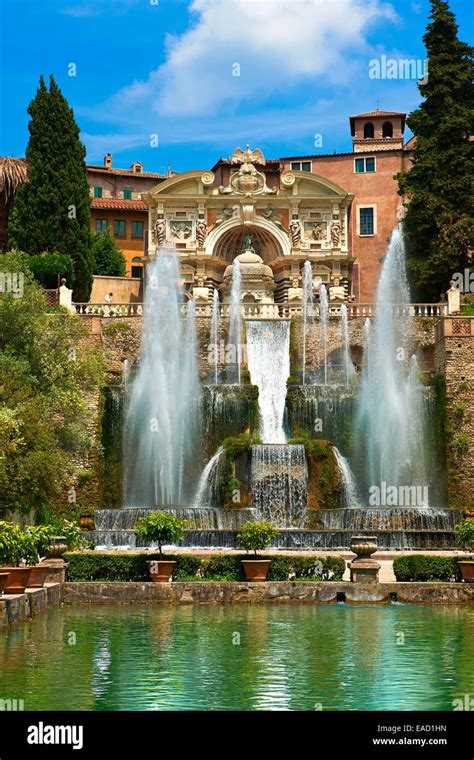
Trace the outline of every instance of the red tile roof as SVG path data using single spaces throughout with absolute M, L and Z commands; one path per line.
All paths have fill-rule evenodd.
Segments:
M 108 174 L 124 175 L 128 176 L 161 179 L 163 180 L 168 179 L 168 175 L 152 172 L 134 172 L 130 169 L 111 168 L 95 165 L 87 165 L 87 170 Z M 174 176 L 178 172 L 172 172 L 170 176 Z
M 147 204 L 142 200 L 132 200 L 109 198 L 91 198 L 91 209 L 95 208 L 133 210 L 148 210 Z
M 359 118 L 381 117 L 390 116 L 401 116 L 405 117 L 407 113 L 403 112 L 387 111 L 377 109 L 375 110 L 350 116 L 350 119 Z

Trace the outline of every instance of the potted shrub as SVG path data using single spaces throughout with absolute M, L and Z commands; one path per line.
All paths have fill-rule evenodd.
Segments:
M 465 519 L 456 526 L 457 544 L 468 551 L 474 550 L 474 519 Z M 462 577 L 465 582 L 474 582 L 474 560 L 472 557 L 463 559 L 458 562 L 461 571 Z
M 27 564 L 33 564 L 28 584 L 29 588 L 42 588 L 50 571 L 50 567 L 46 565 L 36 564 L 46 557 L 51 550 L 54 540 L 56 529 L 51 525 L 40 525 L 27 527 L 25 531 L 26 535 L 31 541 L 33 551 L 30 558 L 30 563 L 27 558 Z
M 243 527 L 237 537 L 238 543 L 249 552 L 254 550 L 254 559 L 249 559 L 241 560 L 247 580 L 252 581 L 265 581 L 267 577 L 270 564 L 270 560 L 257 559 L 257 551 L 262 550 L 269 546 L 273 539 L 277 536 L 278 532 L 270 522 L 247 522 Z
M 160 556 L 160 560 L 152 560 L 147 562 L 150 576 L 153 582 L 170 582 L 175 563 L 177 562 L 170 560 L 164 560 L 163 557 L 162 547 L 166 544 L 173 543 L 183 538 L 184 533 L 185 521 L 170 513 L 164 512 L 154 512 L 140 518 L 135 525 L 135 531 L 137 538 L 149 544 L 156 543 L 158 546 Z
M 2 521 L 0 522 L 0 572 L 4 573 L 8 573 L 8 577 L 4 583 L 3 589 L 5 593 L 12 593 L 14 594 L 23 593 L 28 585 L 31 572 L 31 568 L 24 565 L 37 561 L 37 555 L 31 538 L 16 525 Z M 18 567 L 20 562 L 24 563 L 22 567 Z

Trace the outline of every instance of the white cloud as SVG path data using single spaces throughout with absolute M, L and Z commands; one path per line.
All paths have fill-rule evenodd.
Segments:
M 189 10 L 193 15 L 192 27 L 180 36 L 166 35 L 166 61 L 149 75 L 147 81 L 136 81 L 116 93 L 104 106 L 111 116 L 129 113 L 131 109 L 144 108 L 162 116 L 185 116 L 216 114 L 222 108 L 235 108 L 248 102 L 278 94 L 285 97 L 293 85 L 304 82 L 340 86 L 352 78 L 353 56 L 365 55 L 371 50 L 367 39 L 374 26 L 385 21 L 397 22 L 397 14 L 390 4 L 376 0 L 192 0 Z M 240 65 L 240 76 L 232 76 L 234 63 Z

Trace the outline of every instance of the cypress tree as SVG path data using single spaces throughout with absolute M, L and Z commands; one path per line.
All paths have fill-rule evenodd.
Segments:
M 431 21 L 423 38 L 428 56 L 428 78 L 417 85 L 424 100 L 418 108 L 410 114 L 407 122 L 416 137 L 413 163 L 408 172 L 398 175 L 400 194 L 407 196 L 407 207 L 404 225 L 408 246 L 408 266 L 412 289 L 418 300 L 437 301 L 441 292 L 446 290 L 454 273 L 463 271 L 469 264 L 473 245 L 472 187 L 474 143 L 470 142 L 470 135 L 474 134 L 474 101 L 472 48 L 458 39 L 458 26 L 447 2 L 443 0 L 431 0 Z
M 75 272 L 74 297 L 75 301 L 85 301 L 89 299 L 92 284 L 93 264 L 92 243 L 90 229 L 90 200 L 85 161 L 85 149 L 79 138 L 79 130 L 72 111 L 51 75 L 49 92 L 42 76 L 36 96 L 28 107 L 30 137 L 26 153 L 28 169 L 28 180 L 18 191 L 11 216 L 9 232 L 16 246 L 32 255 L 37 255 L 44 252 L 65 254 L 72 258 Z

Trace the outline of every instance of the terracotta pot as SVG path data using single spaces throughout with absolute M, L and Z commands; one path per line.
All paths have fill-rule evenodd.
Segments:
M 250 581 L 266 581 L 271 560 L 245 559 L 247 560 L 241 560 L 247 580 Z
M 152 582 L 165 583 L 170 582 L 176 561 L 164 560 L 154 560 L 150 561 L 147 561 L 147 565 Z
M 3 593 L 4 587 L 6 584 L 9 577 L 9 572 L 2 572 L 0 567 L 0 595 Z
M 22 594 L 28 586 L 31 573 L 31 567 L 16 567 L 12 568 L 8 567 L 6 568 L 2 568 L 2 572 L 9 571 L 9 576 L 5 586 L 4 587 L 4 593 L 13 594 Z
M 464 582 L 473 583 L 474 581 L 474 560 L 460 560 L 458 563 L 461 570 L 462 576 Z
M 28 583 L 28 588 L 43 588 L 46 578 L 50 571 L 50 567 L 38 565 L 31 568 L 31 572 L 30 577 Z

